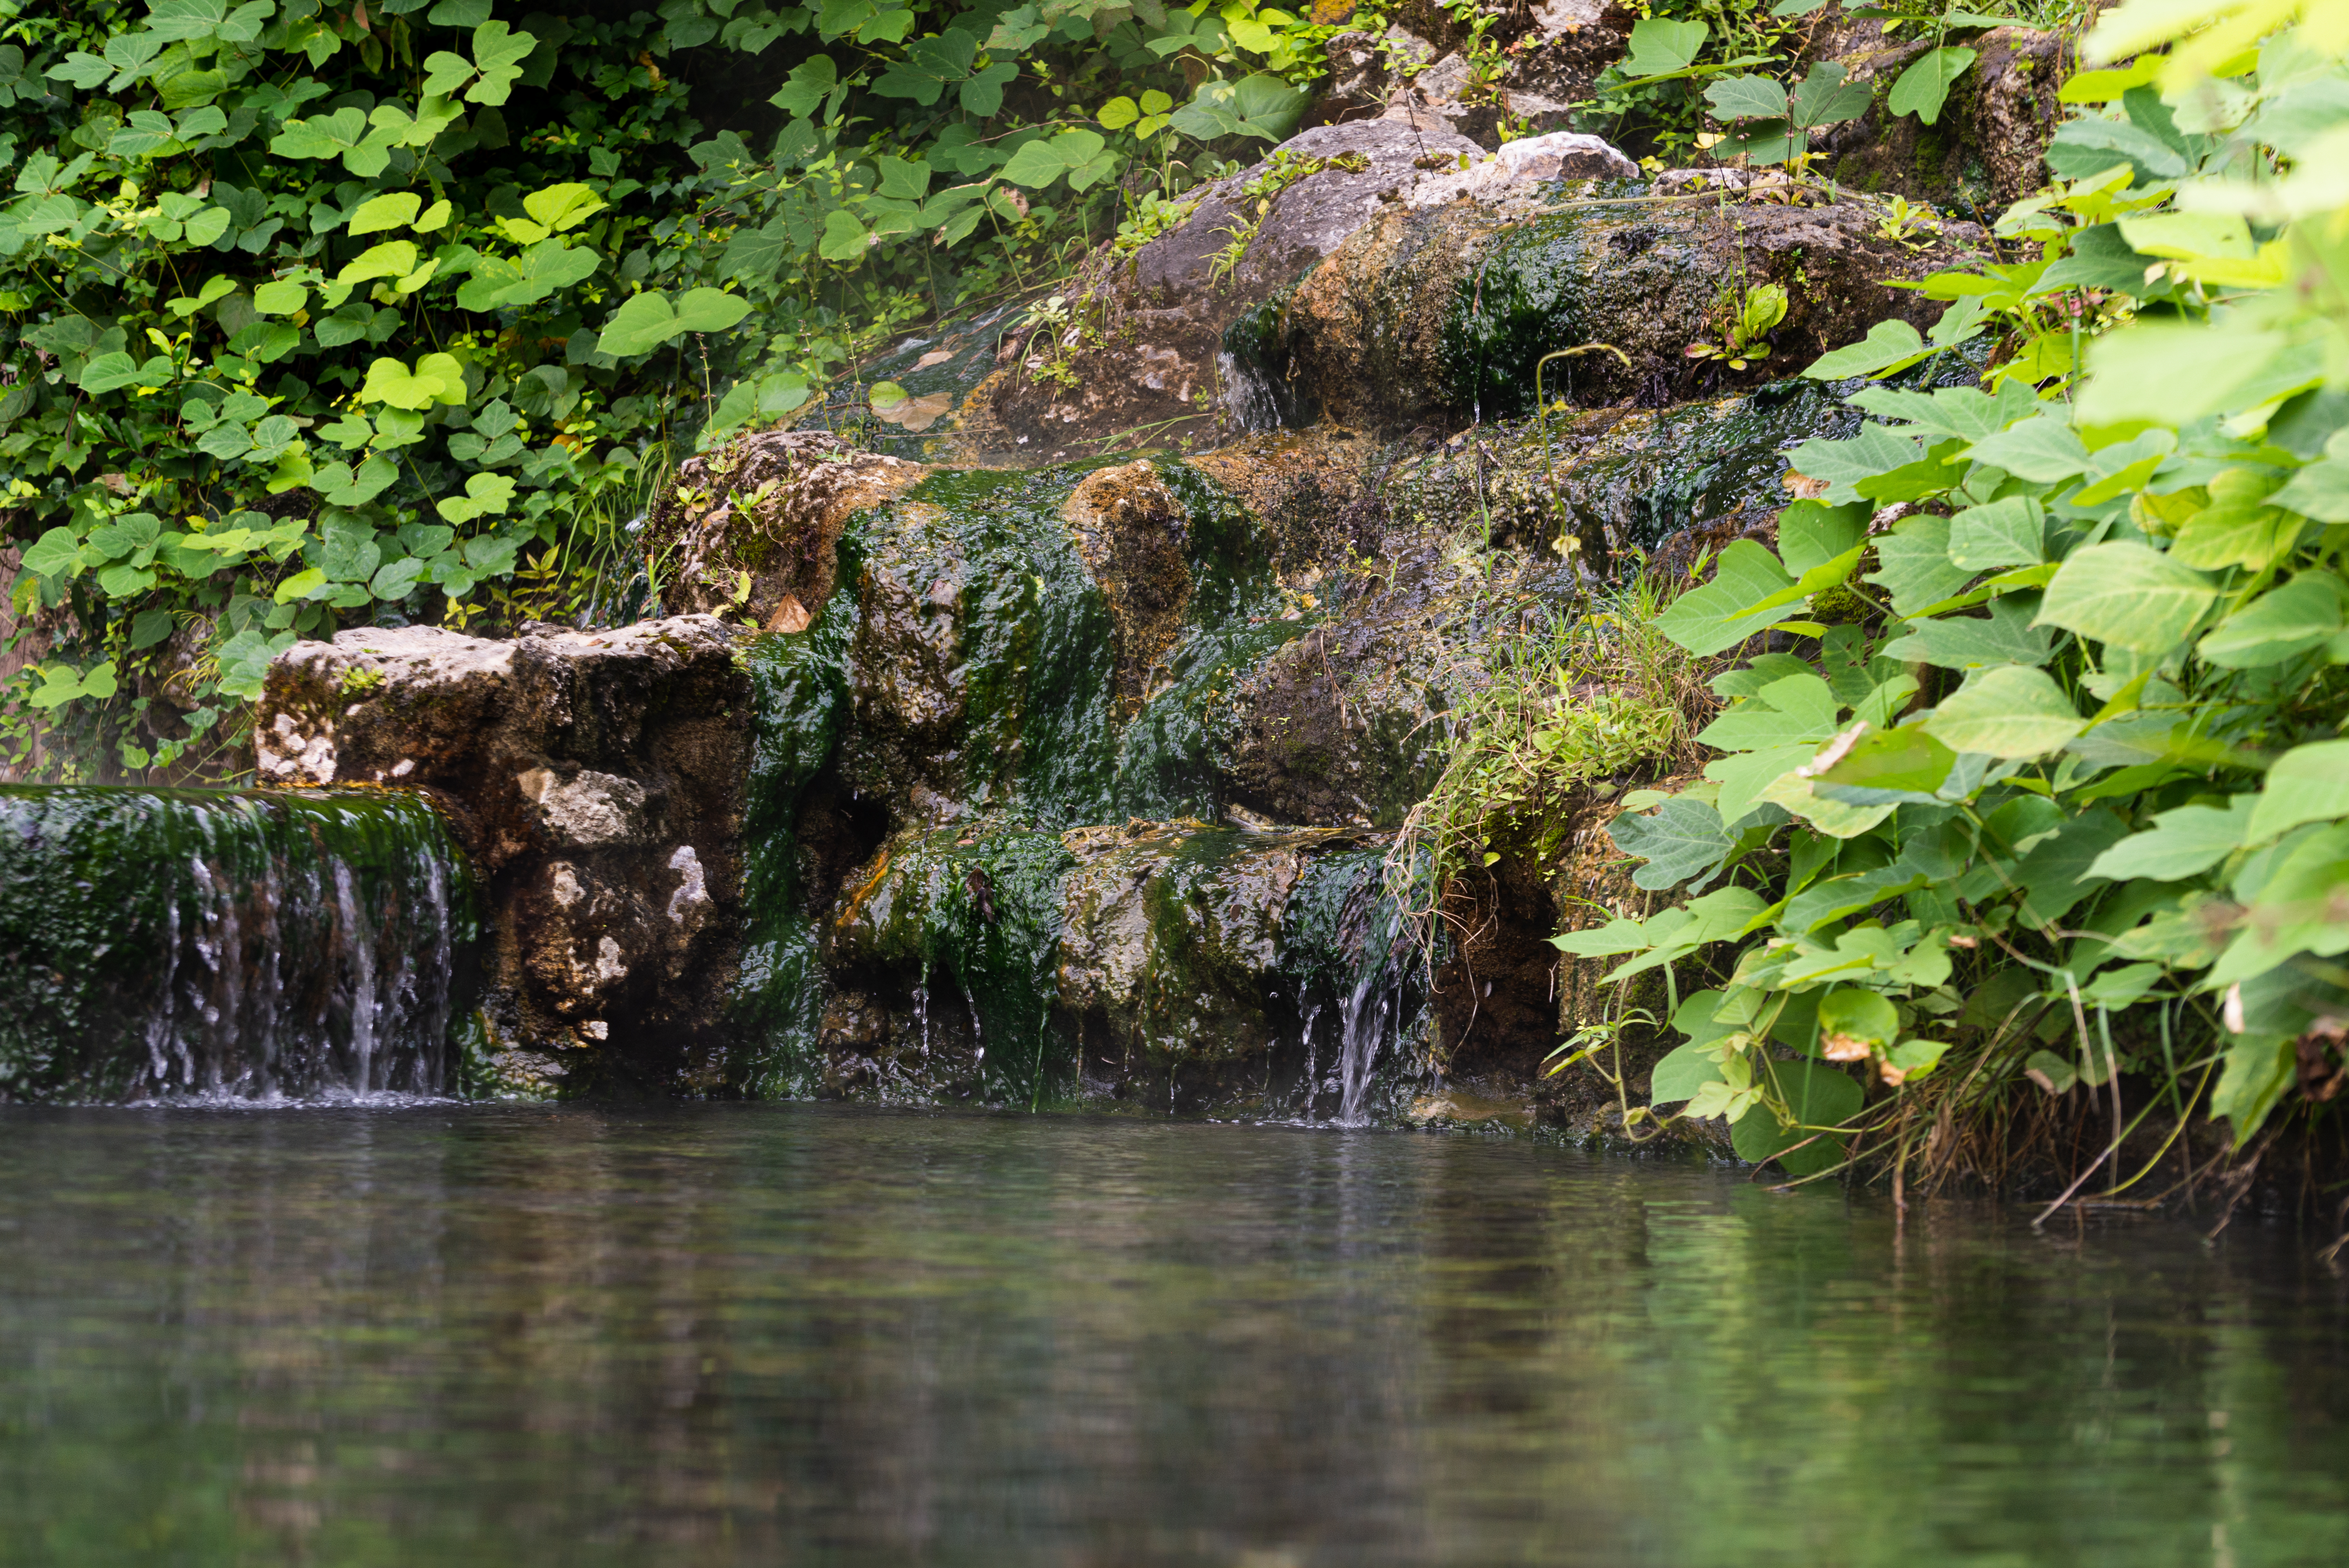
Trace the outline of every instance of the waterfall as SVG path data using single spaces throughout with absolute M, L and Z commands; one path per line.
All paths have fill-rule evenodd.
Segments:
M 1224 385 L 1224 399 L 1235 426 L 1243 431 L 1258 432 L 1280 429 L 1283 423 L 1279 396 L 1271 379 L 1253 362 L 1226 350 L 1218 355 L 1218 371 Z
M 257 792 L 0 785 L 0 1101 L 340 1101 L 388 1095 L 440 1095 L 460 1087 L 450 1030 L 470 980 L 477 928 L 470 876 L 440 815 L 419 798 L 379 791 Z

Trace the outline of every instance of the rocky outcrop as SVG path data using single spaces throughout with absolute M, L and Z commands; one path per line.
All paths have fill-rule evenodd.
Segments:
M 1200 449 L 1245 431 L 1302 421 L 1285 385 L 1268 368 L 1254 344 L 1278 325 L 1279 302 L 1296 283 L 1382 210 L 1415 211 L 1464 202 L 1511 213 L 1525 212 L 1571 182 L 1636 176 L 1637 169 L 1598 138 L 1565 133 L 1512 143 L 1495 156 L 1439 124 L 1407 115 L 1319 127 L 1295 136 L 1266 161 L 1198 192 L 1185 220 L 1123 259 L 1106 252 L 1071 296 L 1068 320 L 1022 337 L 1009 375 L 993 385 L 985 449 L 1025 461 L 1066 459 L 1127 432 Z
M 713 1082 L 724 1037 L 719 1022 L 740 942 L 741 797 L 750 763 L 750 692 L 730 628 L 710 616 L 688 616 L 593 634 L 531 624 L 512 640 L 488 640 L 429 627 L 346 630 L 330 642 L 297 642 L 273 662 L 256 719 L 257 774 L 274 785 L 360 784 L 423 790 L 447 813 L 487 880 L 486 1020 L 508 1076 L 574 1087 Z
M 926 469 L 897 457 L 864 451 L 830 431 L 784 430 L 746 433 L 685 462 L 648 517 L 643 542 L 646 560 L 660 564 L 663 579 L 654 585 L 667 608 L 677 613 L 732 615 L 752 628 L 787 631 L 802 630 L 832 594 L 840 535 L 852 513 L 892 497 L 918 481 Z

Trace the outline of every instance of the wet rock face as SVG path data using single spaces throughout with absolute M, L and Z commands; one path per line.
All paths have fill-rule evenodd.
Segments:
M 333 642 L 297 642 L 273 663 L 256 722 L 259 776 L 273 784 L 376 784 L 426 789 L 449 815 L 488 878 L 487 1017 L 516 1075 L 585 1086 L 685 1082 L 709 1069 L 723 1041 L 719 1017 L 739 946 L 740 813 L 750 734 L 749 680 L 736 659 L 735 632 L 711 616 L 687 616 L 595 634 L 532 625 L 514 639 L 496 642 L 429 627 L 341 631 Z

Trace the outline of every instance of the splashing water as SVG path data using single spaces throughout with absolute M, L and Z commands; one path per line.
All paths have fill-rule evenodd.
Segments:
M 0 1101 L 274 1101 L 446 1094 L 460 1085 L 450 1032 L 471 978 L 478 922 L 460 852 L 439 815 L 419 798 L 377 792 L 267 792 L 9 786 L 0 789 Z

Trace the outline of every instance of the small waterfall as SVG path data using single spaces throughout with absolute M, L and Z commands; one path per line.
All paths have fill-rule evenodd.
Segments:
M 384 792 L 269 792 L 0 786 L 0 1101 L 340 1101 L 383 1095 L 440 1095 L 460 1086 L 450 1032 L 470 979 L 478 923 L 460 852 L 440 815 L 419 798 Z
M 1234 425 L 1244 431 L 1259 432 L 1280 429 L 1282 422 L 1280 400 L 1272 380 L 1256 364 L 1226 350 L 1218 354 L 1218 371 L 1224 389 L 1224 398 Z

